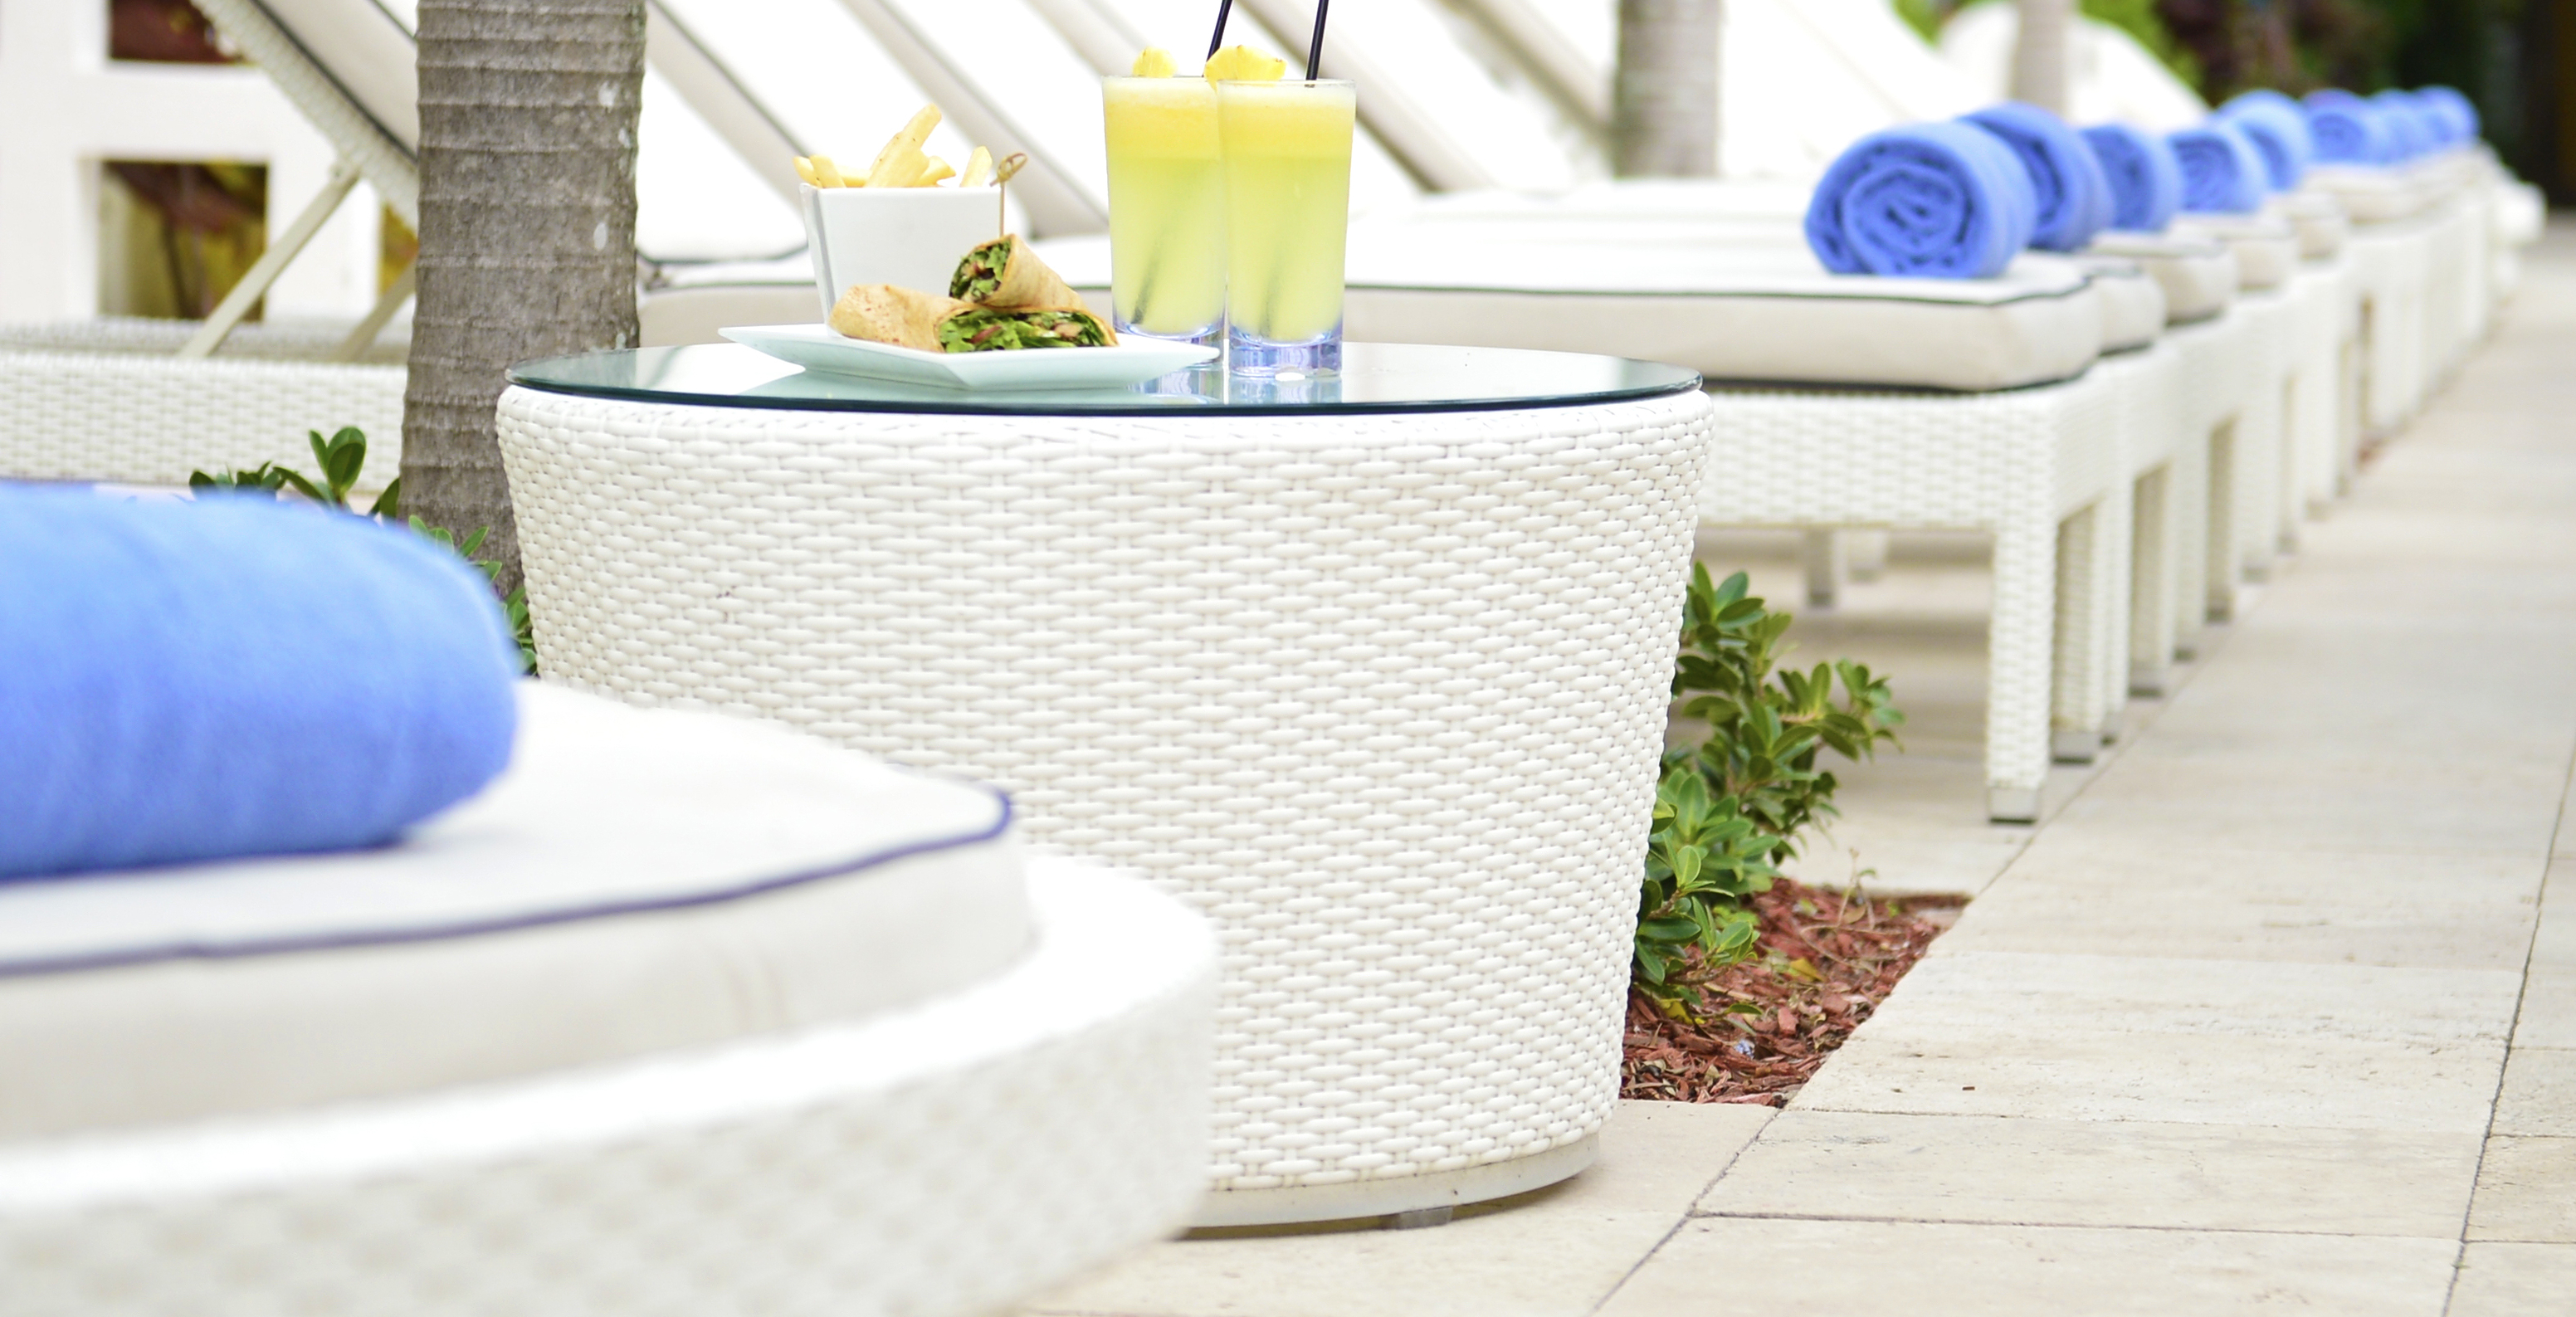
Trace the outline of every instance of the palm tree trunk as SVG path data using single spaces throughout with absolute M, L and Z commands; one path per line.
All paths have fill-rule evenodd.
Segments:
M 422 0 L 418 7 L 421 183 L 417 299 L 406 400 L 402 467 L 403 511 L 463 536 L 491 526 L 482 555 L 503 563 L 500 590 L 515 589 L 520 573 L 515 526 L 495 434 L 495 404 L 507 365 L 532 357 L 633 345 L 637 339 L 634 242 L 636 146 L 645 28 L 643 0 Z
M 2074 0 L 2018 0 L 2018 30 L 2012 68 L 2012 94 L 2016 99 L 2045 108 L 2061 116 L 2069 113 L 2071 100 L 2067 64 Z
M 1612 142 L 1614 171 L 1621 177 L 1708 177 L 1717 174 L 1719 113 L 1718 91 L 1719 41 L 1722 0 L 1619 0 L 1618 63 L 1613 96 Z

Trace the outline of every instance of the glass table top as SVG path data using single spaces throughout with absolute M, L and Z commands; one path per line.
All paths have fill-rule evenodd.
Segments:
M 813 372 L 736 343 L 607 351 L 526 361 L 508 371 L 510 382 L 548 392 L 683 404 L 789 409 L 1021 415 L 1156 415 L 1200 410 L 1246 415 L 1299 415 L 1519 409 L 1600 404 L 1686 392 L 1700 387 L 1700 376 L 1686 368 L 1613 357 L 1510 349 L 1346 343 L 1340 374 L 1285 381 L 1230 375 L 1214 364 L 1123 387 L 1059 391 L 969 390 L 907 385 Z

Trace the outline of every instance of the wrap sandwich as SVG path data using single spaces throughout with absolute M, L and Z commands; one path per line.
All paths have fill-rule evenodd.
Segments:
M 988 306 L 893 285 L 852 285 L 833 307 L 827 324 L 844 336 L 934 352 L 964 352 L 1109 345 L 1116 339 L 1106 323 L 1080 306 L 1019 308 Z
M 1015 235 L 1006 235 L 971 249 L 955 269 L 949 290 L 949 296 L 995 307 L 1065 309 L 1083 307 L 1081 297 Z

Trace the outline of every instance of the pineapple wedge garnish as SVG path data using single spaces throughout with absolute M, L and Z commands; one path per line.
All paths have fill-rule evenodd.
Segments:
M 1140 53 L 1131 69 L 1131 76 L 1143 78 L 1166 78 L 1174 76 L 1177 67 L 1169 52 L 1161 48 L 1149 47 Z
M 1263 55 L 1244 45 L 1225 47 L 1206 63 L 1204 75 L 1209 81 L 1271 81 L 1280 79 L 1287 69 L 1286 60 Z

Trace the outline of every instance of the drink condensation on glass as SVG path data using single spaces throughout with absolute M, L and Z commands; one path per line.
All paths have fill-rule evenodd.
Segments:
M 1226 185 L 1229 351 L 1231 370 L 1255 375 L 1339 370 L 1350 167 L 1356 102 L 1354 84 L 1340 80 L 1217 83 Z
M 1224 188 L 1215 88 L 1204 79 L 1194 77 L 1106 77 L 1103 82 L 1109 191 L 1114 324 L 1119 333 L 1206 344 L 1217 341 L 1225 315 Z

